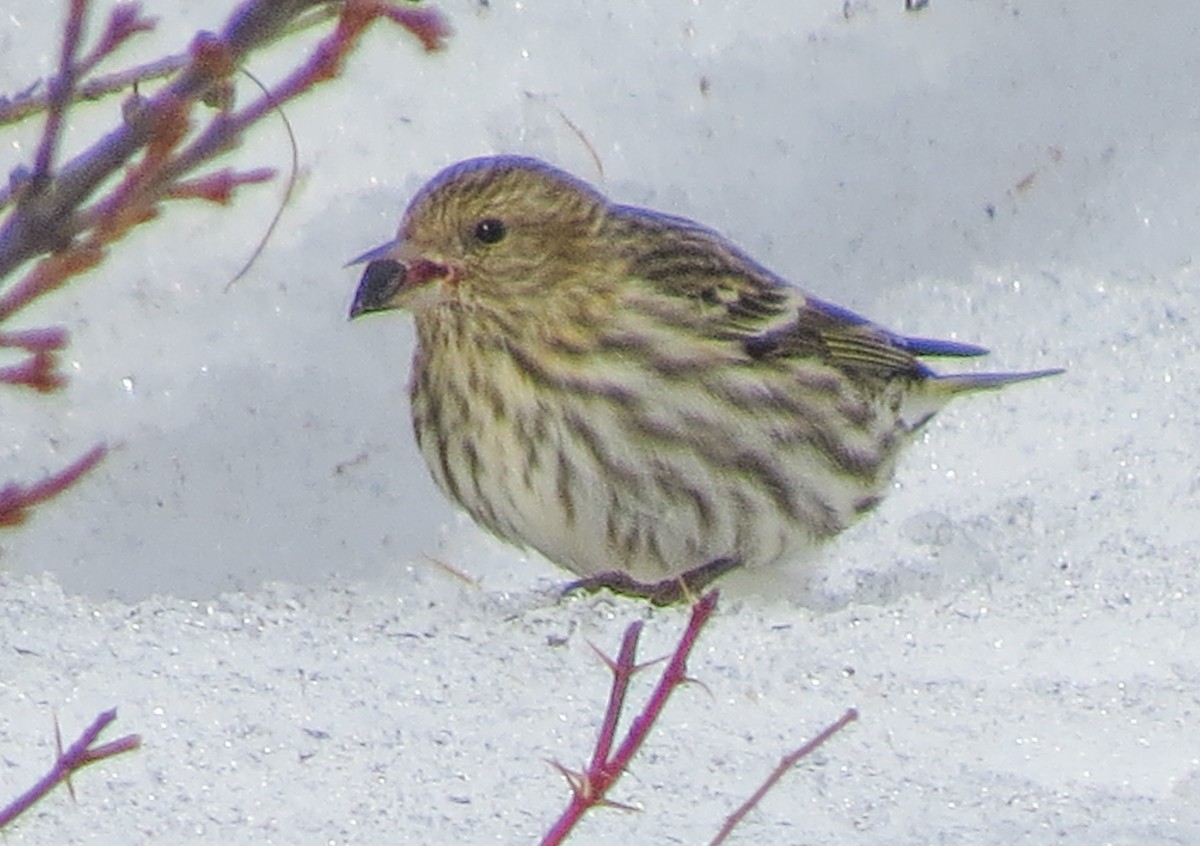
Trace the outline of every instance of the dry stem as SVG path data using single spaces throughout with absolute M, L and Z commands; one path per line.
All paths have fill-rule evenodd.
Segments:
M 114 741 L 97 746 L 92 746 L 102 731 L 116 719 L 116 710 L 112 709 L 100 714 L 70 747 L 64 751 L 60 745 L 58 757 L 49 772 L 25 793 L 0 810 L 0 830 L 4 829 L 7 825 L 43 798 L 58 784 L 65 781 L 69 784 L 71 774 L 88 765 L 139 748 L 141 740 L 139 735 L 127 735 Z

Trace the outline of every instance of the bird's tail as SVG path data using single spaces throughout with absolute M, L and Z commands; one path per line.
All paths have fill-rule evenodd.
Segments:
M 1017 383 L 1061 374 L 1065 372 L 1061 367 L 1043 370 L 1011 373 L 977 373 L 929 374 L 924 381 L 922 390 L 913 391 L 906 398 L 901 411 L 901 418 L 910 432 L 918 430 L 939 410 L 958 394 L 998 389 Z
M 1052 368 L 1043 370 L 1009 373 L 972 373 L 936 374 L 931 377 L 931 390 L 948 398 L 957 394 L 985 390 L 992 390 L 1002 388 L 1012 384 L 1061 374 L 1066 371 L 1062 368 Z

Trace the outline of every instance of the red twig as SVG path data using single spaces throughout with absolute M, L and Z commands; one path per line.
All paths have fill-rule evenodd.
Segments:
M 66 751 L 60 750 L 59 755 L 50 771 L 25 793 L 0 810 L 0 831 L 45 796 L 59 783 L 68 779 L 72 773 L 92 763 L 136 749 L 140 746 L 141 738 L 135 734 L 127 735 L 117 740 L 94 747 L 92 745 L 103 730 L 116 719 L 116 709 L 102 712 Z
M 67 334 L 62 328 L 46 328 L 11 332 L 0 331 L 0 348 L 20 348 L 31 354 L 27 359 L 14 366 L 0 367 L 0 384 L 29 387 L 42 392 L 55 391 L 65 383 L 65 377 L 57 372 L 57 352 L 66 346 Z
M 718 846 L 723 843 L 741 821 L 792 767 L 808 756 L 858 717 L 856 709 L 848 709 L 839 719 L 823 730 L 814 738 L 783 758 L 759 788 L 736 810 L 728 817 L 715 838 L 710 842 L 710 846 Z
M 31 355 L 19 364 L 0 368 L 0 384 L 29 388 L 41 393 L 50 393 L 61 389 L 66 383 L 66 379 L 57 369 L 58 361 L 55 353 L 39 351 Z
M 202 34 L 192 43 L 187 62 L 170 84 L 138 104 L 125 124 L 104 137 L 53 174 L 49 172 L 62 110 L 54 118 L 56 98 L 50 104 L 47 131 L 34 175 L 45 174 L 47 179 L 30 179 L 18 187 L 19 203 L 0 228 L 0 279 L 34 256 L 62 249 L 104 217 L 99 213 L 114 211 L 113 202 L 96 202 L 89 211 L 78 211 L 100 186 L 125 167 L 141 149 L 147 155 L 125 178 L 116 193 L 124 204 L 100 241 L 116 239 L 130 227 L 154 216 L 154 206 L 171 184 L 240 141 L 241 133 L 268 110 L 335 76 L 364 29 L 380 17 L 390 19 L 414 33 L 426 50 L 440 49 L 451 30 L 437 10 L 396 7 L 381 0 L 345 0 L 334 32 L 321 41 L 307 62 L 270 93 L 236 114 L 218 113 L 193 142 L 179 149 L 188 129 L 191 107 L 224 84 L 249 53 L 273 41 L 300 13 L 320 5 L 321 0 L 250 0 L 237 9 L 220 35 Z M 87 60 L 135 32 L 144 30 L 150 22 L 127 10 L 110 19 L 109 30 Z M 76 90 L 73 61 L 51 83 L 58 99 Z M 81 8 L 85 0 L 71 0 Z
M 572 798 L 568 806 L 543 839 L 542 846 L 562 843 L 587 810 L 600 805 L 627 808 L 607 799 L 606 794 L 627 768 L 663 711 L 670 694 L 687 680 L 686 662 L 700 633 L 716 607 L 718 592 L 714 590 L 706 594 L 693 606 L 690 620 L 674 652 L 668 661 L 656 686 L 641 713 L 635 717 L 615 754 L 609 756 L 630 678 L 641 668 L 635 662 L 636 647 L 642 624 L 634 622 L 626 631 L 617 660 L 607 662 L 614 675 L 614 681 L 592 761 L 584 772 L 572 771 L 556 763 L 556 768 L 566 777 L 572 789 Z
M 409 8 L 397 7 L 385 2 L 375 2 L 381 13 L 399 25 L 407 29 L 418 38 L 427 52 L 432 52 L 443 49 L 451 31 L 444 18 L 433 9 L 425 8 Z
M 247 171 L 236 171 L 227 168 L 190 180 L 177 181 L 166 190 L 165 197 L 173 199 L 199 199 L 223 205 L 230 204 L 235 189 L 240 186 L 268 181 L 275 176 L 275 169 L 263 168 Z
M 20 525 L 27 518 L 29 507 L 55 496 L 74 483 L 82 476 L 93 468 L 106 455 L 107 447 L 98 445 L 65 468 L 39 482 L 24 487 L 13 482 L 0 489 L 0 527 Z
M 232 77 L 249 54 L 278 38 L 301 14 L 326 4 L 324 0 L 247 0 L 236 9 L 219 35 L 201 32 L 194 39 L 174 79 L 150 97 L 131 96 L 123 110 L 124 123 L 61 166 L 56 160 L 66 115 L 86 75 L 132 37 L 155 26 L 136 3 L 119 3 L 110 11 L 105 28 L 92 48 L 79 57 L 89 0 L 70 0 L 63 29 L 58 70 L 46 85 L 46 123 L 31 169 L 16 169 L 8 187 L 0 189 L 0 207 L 11 205 L 0 225 L 0 281 L 29 260 L 41 259 L 16 282 L 0 287 L 0 325 L 29 304 L 100 263 L 110 246 L 134 227 L 157 216 L 162 200 L 193 197 L 225 205 L 238 187 L 272 178 L 273 170 L 219 171 L 191 176 L 214 157 L 238 145 L 246 131 L 268 111 L 337 75 L 364 30 L 381 17 L 394 21 L 415 35 L 427 51 L 440 48 L 451 30 L 437 10 L 394 7 L 383 0 L 342 0 L 334 28 L 284 82 L 238 112 L 231 110 Z M 56 346 L 37 335 L 61 330 L 0 333 L 0 347 L 23 347 L 29 355 L 15 364 L 0 367 L 0 386 L 18 386 L 45 392 L 57 390 L 65 381 L 57 366 Z M 0 526 L 22 523 L 30 506 L 62 491 L 103 456 L 100 447 L 73 466 L 30 488 L 12 484 L 0 490 Z M 219 111 L 197 130 L 201 103 L 219 105 Z M 12 112 L 37 89 L 36 85 L 0 110 Z M 114 182 L 115 186 L 97 198 L 100 188 Z
M 593 807 L 604 806 L 633 810 L 628 806 L 607 799 L 607 792 L 625 772 L 665 708 L 667 700 L 676 687 L 688 680 L 686 663 L 700 633 L 715 609 L 718 593 L 712 590 L 693 606 L 691 619 L 643 710 L 633 721 L 615 753 L 611 753 L 629 684 L 634 674 L 645 667 L 636 663 L 636 647 L 643 625 L 639 622 L 632 623 L 626 630 L 616 660 L 602 656 L 613 675 L 608 702 L 590 764 L 582 771 L 571 770 L 556 762 L 551 763 L 566 779 L 572 791 L 571 801 L 541 842 L 542 846 L 562 843 L 587 811 Z M 758 789 L 727 819 L 710 846 L 719 846 L 745 817 L 789 770 L 857 718 L 857 712 L 850 708 L 839 720 L 827 727 L 814 738 L 784 757 Z
M 79 246 L 46 256 L 27 274 L 17 283 L 0 295 L 0 324 L 39 297 L 59 287 L 71 278 L 95 266 L 103 257 L 103 252 L 100 248 Z
M 635 662 L 636 647 L 643 624 L 638 621 L 631 624 L 626 631 L 615 663 L 593 646 L 593 650 L 602 658 L 613 674 L 613 681 L 608 702 L 589 771 L 600 771 L 607 763 L 616 735 L 617 726 L 629 683 L 637 669 Z

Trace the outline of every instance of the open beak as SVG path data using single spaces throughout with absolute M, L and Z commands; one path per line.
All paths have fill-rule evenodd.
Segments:
M 443 264 L 423 259 L 418 259 L 405 263 L 389 257 L 396 246 L 396 242 L 389 242 L 367 252 L 350 262 L 347 266 L 367 262 L 349 312 L 351 319 L 366 313 L 401 308 L 409 305 L 428 284 L 451 276 L 450 268 Z

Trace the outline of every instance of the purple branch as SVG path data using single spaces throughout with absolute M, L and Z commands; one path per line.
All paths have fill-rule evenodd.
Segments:
M 68 340 L 66 330 L 59 328 L 45 328 L 11 331 L 0 331 L 0 347 L 13 348 L 20 348 L 30 352 L 46 352 L 64 349 Z
M 125 165 L 139 149 L 147 145 L 161 128 L 161 122 L 153 120 L 131 120 L 102 138 L 68 164 L 55 176 L 53 196 L 36 204 L 29 204 L 27 195 L 0 230 L 0 279 L 6 276 L 20 263 L 69 241 L 79 230 L 74 210 L 116 171 Z M 248 51 L 272 38 L 296 14 L 322 0 L 253 0 L 240 8 L 225 33 L 230 65 L 220 68 L 194 58 L 175 81 L 146 102 L 141 114 L 166 114 L 179 111 L 179 104 L 195 102 L 213 85 L 240 63 Z
M 104 254 L 98 247 L 84 248 L 80 247 L 53 254 L 45 258 L 18 282 L 0 295 L 0 324 L 39 297 L 60 286 L 73 276 L 86 270 L 98 263 Z
M 48 184 L 54 157 L 60 139 L 62 122 L 73 93 L 76 76 L 75 57 L 78 50 L 88 0 L 72 0 L 64 29 L 58 74 L 51 82 L 46 125 L 35 158 L 30 187 L 30 191 L 35 194 L 41 194 Z
M 32 787 L 0 811 L 0 831 L 46 795 L 59 783 L 65 780 L 75 771 L 97 761 L 136 749 L 140 746 L 141 738 L 137 735 L 128 735 L 117 740 L 92 748 L 93 744 L 101 732 L 116 719 L 117 710 L 113 709 L 100 714 L 93 722 L 67 750 L 61 752 L 50 771 Z
M 94 48 L 78 59 L 88 0 L 71 0 L 64 28 L 59 70 L 47 86 L 47 120 L 32 170 L 14 176 L 8 189 L 0 191 L 0 203 L 17 200 L 0 227 L 0 280 L 31 259 L 43 256 L 20 280 L 0 288 L 0 325 L 32 302 L 101 262 L 108 248 L 133 227 L 157 216 L 161 201 L 187 197 L 228 204 L 235 188 L 274 177 L 271 169 L 221 170 L 184 181 L 185 176 L 240 141 L 243 133 L 270 109 L 336 75 L 364 30 L 379 18 L 389 18 L 411 30 L 428 50 L 440 48 L 450 29 L 435 9 L 402 9 L 382 0 L 346 0 L 338 5 L 336 28 L 283 84 L 237 114 L 220 110 L 186 147 L 196 105 L 231 87 L 230 79 L 251 51 L 276 40 L 305 9 L 326 5 L 328 0 L 248 0 L 236 9 L 221 35 L 198 33 L 176 78 L 150 98 L 127 100 L 123 124 L 56 171 L 55 161 L 67 110 L 74 100 L 80 78 L 130 38 L 153 27 L 136 3 L 120 3 L 111 11 L 105 28 Z M 65 336 L 57 329 L 43 335 L 0 332 L 0 347 L 23 347 L 30 354 L 15 365 L 0 367 L 0 386 L 20 386 L 46 392 L 56 390 L 64 383 L 55 354 Z M 59 493 L 99 460 L 105 450 L 98 448 L 71 467 L 28 489 L 12 483 L 0 491 L 0 525 L 16 525 L 26 519 L 28 507 Z M 88 208 L 81 208 L 103 184 L 115 177 L 116 185 Z M 45 343 L 54 331 L 60 344 Z
M 25 521 L 29 507 L 59 494 L 98 464 L 107 452 L 106 446 L 100 445 L 93 448 L 67 467 L 41 481 L 25 487 L 11 483 L 0 489 L 0 527 L 17 525 Z
M 58 390 L 66 384 L 66 378 L 57 371 L 57 357 L 51 352 L 37 351 L 18 364 L 0 368 L 0 384 L 31 388 L 41 393 L 50 393 Z
M 271 108 L 333 76 L 365 27 L 382 16 L 398 22 L 418 37 L 426 49 L 439 49 L 450 29 L 436 10 L 399 8 L 380 0 L 345 0 L 334 34 L 321 42 L 313 56 L 280 87 L 234 117 L 221 112 L 184 152 L 172 158 L 171 152 L 187 132 L 190 109 L 216 87 L 226 84 L 249 52 L 275 40 L 300 13 L 326 0 L 251 0 L 237 9 L 220 36 L 204 32 L 194 40 L 187 63 L 174 81 L 133 109 L 129 119 L 67 164 L 43 186 L 36 179 L 18 187 L 21 200 L 0 229 L 0 279 L 34 256 L 62 248 L 96 220 L 78 210 L 106 180 L 125 167 L 139 150 L 148 148 L 137 181 L 126 178 L 119 194 L 127 205 L 121 222 L 126 226 L 147 218 L 169 182 L 184 175 L 215 154 L 233 147 L 246 127 Z M 110 23 L 111 38 L 125 37 L 147 25 L 129 13 Z M 74 89 L 69 67 L 65 84 L 60 72 L 56 96 Z M 46 143 L 45 170 L 34 173 L 48 173 L 54 144 Z
M 79 63 L 75 70 L 75 77 L 78 79 L 90 72 L 104 59 L 116 51 L 130 38 L 138 33 L 152 31 L 156 24 L 155 19 L 142 17 L 140 4 L 130 2 L 118 4 L 111 10 L 105 31 L 95 46 Z

